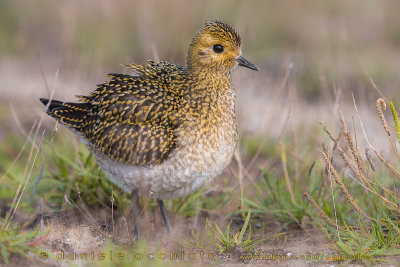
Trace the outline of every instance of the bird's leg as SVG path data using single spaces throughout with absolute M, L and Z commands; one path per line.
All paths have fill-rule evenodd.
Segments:
M 168 233 L 171 233 L 172 229 L 171 231 L 171 226 L 168 219 L 164 205 L 163 200 L 159 199 L 157 199 L 158 205 L 159 205 L 162 216 L 167 229 Z
M 133 189 L 131 193 L 131 197 L 132 213 L 134 225 L 134 230 L 136 237 L 137 240 L 141 239 L 140 238 L 140 234 L 138 226 L 139 216 L 139 198 L 138 191 L 137 189 Z

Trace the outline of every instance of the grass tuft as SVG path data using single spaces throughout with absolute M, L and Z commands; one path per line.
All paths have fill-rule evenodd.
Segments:
M 320 216 L 330 226 L 324 229 L 340 254 L 342 254 L 341 261 L 346 264 L 352 261 L 360 261 L 370 264 L 386 260 L 380 256 L 400 255 L 400 250 L 398 245 L 400 241 L 400 236 L 398 220 L 400 213 L 399 207 L 400 199 L 396 191 L 396 182 L 399 172 L 396 166 L 392 164 L 368 142 L 369 148 L 366 152 L 366 161 L 359 155 L 353 138 L 344 123 L 344 119 L 341 115 L 342 129 L 345 133 L 345 140 L 341 142 L 333 138 L 329 130 L 323 125 L 325 131 L 334 143 L 334 148 L 329 159 L 325 148 L 322 155 L 328 170 L 345 196 L 346 201 L 358 213 L 342 217 L 339 221 L 340 225 L 336 226 L 331 219 L 326 217 L 327 216 L 307 192 L 306 195 L 318 212 Z M 376 103 L 378 114 L 394 153 L 394 157 L 398 156 L 397 151 L 392 141 L 389 127 L 383 114 L 382 108 L 386 109 L 386 102 L 381 97 Z M 383 164 L 380 168 L 374 167 L 373 159 L 369 153 L 370 148 Z M 343 165 L 333 163 L 335 149 L 345 164 Z M 347 176 L 355 182 L 351 186 L 343 184 L 346 178 L 340 177 Z M 398 121 L 397 115 L 391 102 L 393 119 Z M 340 210 L 346 202 L 334 206 Z M 341 165 L 342 170 L 338 171 Z M 349 168 L 350 172 L 345 170 Z M 364 207 L 362 211 L 360 206 Z
M 216 239 L 215 245 L 219 252 L 229 252 L 235 249 L 239 249 L 248 250 L 254 248 L 256 245 L 269 239 L 278 237 L 283 235 L 286 233 L 282 233 L 266 238 L 262 238 L 263 234 L 263 228 L 258 237 L 252 239 L 252 227 L 250 223 L 251 210 L 249 210 L 243 225 L 240 230 L 240 232 L 238 231 L 233 234 L 231 229 L 231 225 L 232 221 L 229 222 L 224 231 L 219 227 L 217 223 L 210 223 L 207 219 L 207 225 L 212 233 Z M 244 237 L 247 230 L 247 237 L 245 240 Z
M 19 255 L 24 257 L 28 259 L 29 257 L 28 253 L 32 253 L 37 254 L 39 251 L 38 242 L 35 241 L 39 235 L 39 231 L 23 231 L 21 226 L 17 224 L 11 224 L 7 229 L 5 226 L 6 221 L 2 218 L 0 228 L 0 263 L 10 264 L 11 255 Z

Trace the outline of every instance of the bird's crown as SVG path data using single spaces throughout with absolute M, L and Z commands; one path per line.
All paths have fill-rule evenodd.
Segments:
M 237 32 L 229 25 L 221 21 L 217 20 L 213 20 L 213 21 L 206 23 L 200 31 L 199 33 L 203 34 L 207 34 L 216 38 L 220 40 L 228 43 L 239 48 L 240 48 L 241 43 L 241 39 Z
M 189 48 L 186 64 L 189 69 L 212 69 L 216 71 L 228 72 L 238 65 L 237 59 L 241 54 L 240 46 L 241 42 L 240 36 L 238 34 L 232 27 L 225 23 L 217 20 L 215 20 L 205 24 L 195 35 Z

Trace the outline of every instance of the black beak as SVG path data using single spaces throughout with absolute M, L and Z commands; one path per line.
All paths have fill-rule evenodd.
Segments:
M 259 68 L 255 65 L 246 59 L 241 56 L 239 56 L 237 60 L 239 66 L 243 66 L 256 71 L 259 71 Z

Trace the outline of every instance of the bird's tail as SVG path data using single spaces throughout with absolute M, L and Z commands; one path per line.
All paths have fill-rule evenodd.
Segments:
M 62 124 L 68 127 L 72 128 L 76 130 L 81 130 L 83 124 L 91 108 L 91 103 L 81 103 L 63 102 L 55 100 L 51 100 L 43 98 L 40 98 L 40 100 L 44 105 L 48 107 L 46 113 L 54 118 Z

